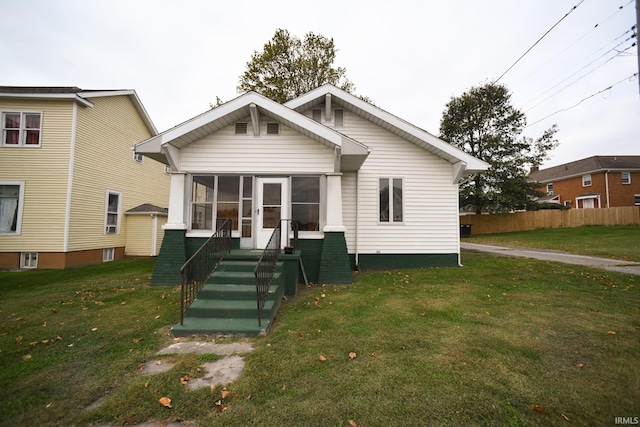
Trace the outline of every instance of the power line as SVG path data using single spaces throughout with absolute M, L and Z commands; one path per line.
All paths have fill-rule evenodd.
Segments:
M 545 37 L 558 25 L 566 18 L 585 1 L 581 0 L 577 5 L 573 6 L 569 12 L 568 12 L 548 30 L 523 54 L 497 79 L 496 78 L 495 83 L 496 83 L 505 75 L 521 60 Z
M 547 119 L 548 118 L 560 113 L 570 110 L 577 107 L 583 102 L 602 93 L 612 89 L 615 86 L 626 81 L 629 81 L 634 78 L 638 78 L 638 73 L 634 73 L 634 74 L 611 85 L 589 96 L 582 99 L 575 104 L 569 107 L 558 110 L 553 113 L 546 116 L 524 127 L 526 128 L 530 127 Z

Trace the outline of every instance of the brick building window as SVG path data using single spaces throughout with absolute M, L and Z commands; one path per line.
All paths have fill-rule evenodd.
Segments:
M 582 176 L 582 186 L 585 187 L 590 186 L 592 185 L 592 181 L 591 174 L 587 174 Z
M 622 172 L 621 175 L 622 184 L 631 184 L 631 176 L 630 172 Z

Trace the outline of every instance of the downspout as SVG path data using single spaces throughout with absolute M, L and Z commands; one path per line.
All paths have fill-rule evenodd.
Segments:
M 64 232 L 63 241 L 63 253 L 67 253 L 69 250 L 70 215 L 72 191 L 73 184 L 74 166 L 77 120 L 77 103 L 73 101 L 70 145 L 69 164 L 67 184 L 67 188 L 65 212 Z
M 605 171 L 605 178 L 606 194 L 607 208 L 610 208 L 609 191 L 608 172 L 609 174 L 610 170 L 606 170 L 608 171 Z
M 359 168 L 356 171 L 356 208 L 355 239 L 355 266 L 357 271 L 359 271 L 359 212 Z

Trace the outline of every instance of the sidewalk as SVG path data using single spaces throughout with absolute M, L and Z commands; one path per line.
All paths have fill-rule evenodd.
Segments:
M 581 265 L 598 268 L 603 268 L 608 270 L 630 274 L 640 275 L 640 263 L 578 255 L 555 251 L 526 248 L 518 247 L 473 243 L 461 241 L 460 246 L 462 251 L 488 253 L 505 256 L 532 258 L 542 260 Z

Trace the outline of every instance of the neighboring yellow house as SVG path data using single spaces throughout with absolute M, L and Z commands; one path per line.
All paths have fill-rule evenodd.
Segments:
M 168 206 L 170 176 L 164 164 L 132 152 L 134 143 L 154 136 L 158 133 L 134 90 L 85 90 L 75 87 L 0 87 L 0 268 L 63 268 L 118 259 L 128 256 L 154 256 L 160 243 L 150 230 L 162 226 L 166 219 L 160 211 Z M 140 217 L 124 213 L 146 204 L 153 205 L 156 212 Z M 139 227 L 149 228 L 148 232 L 140 232 Z

